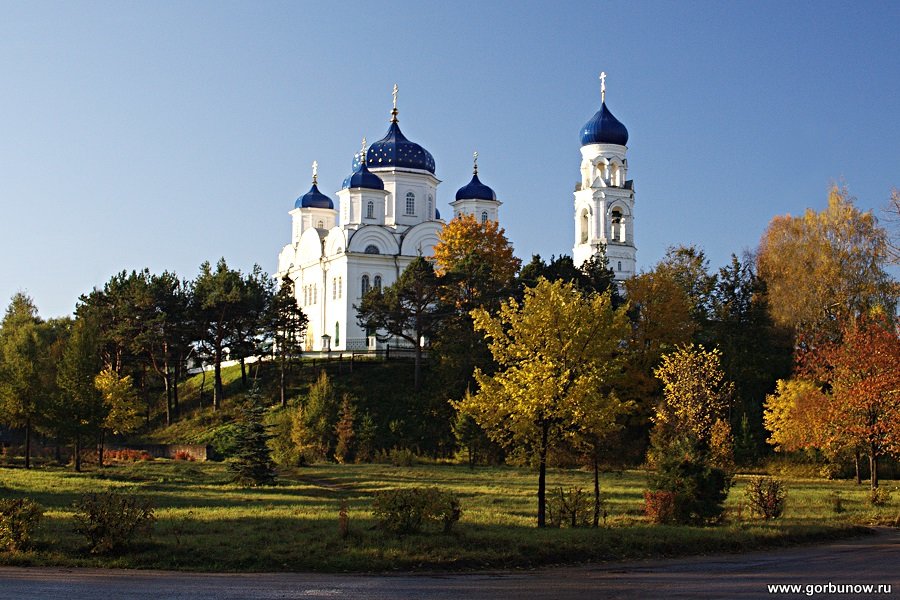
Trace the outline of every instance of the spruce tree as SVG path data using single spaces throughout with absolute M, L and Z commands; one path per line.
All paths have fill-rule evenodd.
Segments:
M 233 475 L 232 480 L 240 485 L 248 486 L 274 485 L 276 477 L 275 467 L 267 441 L 273 437 L 268 431 L 269 427 L 264 424 L 264 417 L 266 409 L 262 404 L 258 388 L 254 386 L 241 408 L 241 418 L 238 424 L 236 435 L 237 440 L 236 459 L 229 467 Z

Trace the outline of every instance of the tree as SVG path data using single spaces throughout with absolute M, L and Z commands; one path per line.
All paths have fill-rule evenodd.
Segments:
M 472 215 L 460 215 L 447 224 L 439 234 L 439 242 L 434 249 L 435 270 L 438 276 L 447 278 L 442 293 L 446 300 L 467 312 L 475 307 L 494 306 L 510 289 L 521 263 L 520 259 L 514 256 L 512 246 L 497 222 L 489 220 L 481 223 Z
M 492 376 L 476 370 L 475 377 L 480 387 L 477 393 L 453 404 L 457 409 L 471 415 L 493 439 L 505 445 L 525 448 L 534 452 L 539 463 L 537 526 L 546 526 L 545 499 L 547 453 L 561 439 L 577 432 L 588 415 L 612 424 L 625 407 L 612 396 L 600 393 L 602 388 L 609 385 L 619 369 L 619 347 L 627 332 L 627 319 L 623 309 L 613 310 L 610 294 L 596 294 L 585 298 L 572 284 L 542 280 L 533 288 L 526 289 L 522 303 L 512 299 L 503 303 L 495 318 L 482 308 L 474 312 L 475 329 L 484 333 L 499 370 Z
M 440 288 L 438 278 L 431 263 L 419 256 L 406 267 L 396 283 L 382 290 L 372 289 L 364 296 L 361 304 L 358 308 L 358 319 L 360 326 L 370 331 L 384 331 L 390 336 L 400 337 L 413 345 L 415 361 L 414 366 L 414 387 L 416 391 L 421 391 L 421 377 L 422 343 L 425 338 L 430 338 L 437 330 L 440 320 L 441 312 L 438 300 Z
M 75 321 L 63 354 L 58 373 L 58 383 L 64 395 L 64 404 L 61 408 L 60 420 L 58 424 L 64 437 L 74 443 L 74 471 L 81 471 L 81 452 L 83 439 L 96 434 L 104 417 L 103 402 L 100 394 L 95 385 L 95 378 L 101 369 L 101 362 L 98 350 L 99 331 L 97 326 L 86 316 Z
M 274 293 L 272 280 L 258 265 L 254 265 L 252 271 L 243 278 L 240 287 L 240 303 L 228 341 L 230 357 L 240 360 L 242 385 L 246 387 L 247 381 L 245 359 L 250 356 L 259 355 L 262 351 L 270 307 Z
M 285 275 L 277 292 L 272 299 L 267 318 L 267 330 L 274 343 L 273 350 L 279 365 L 279 388 L 280 400 L 282 408 L 287 407 L 286 388 L 286 372 L 288 364 L 296 357 L 302 353 L 304 337 L 308 324 L 308 318 L 300 307 L 295 296 L 294 282 L 289 276 Z
M 317 381 L 310 386 L 307 397 L 298 410 L 293 413 L 293 421 L 291 433 L 291 437 L 300 449 L 301 456 L 319 459 L 330 457 L 335 446 L 336 438 L 335 426 L 338 418 L 339 407 L 334 389 L 324 369 L 319 374 Z
M 194 282 L 194 288 L 192 312 L 196 316 L 201 343 L 208 348 L 214 364 L 213 410 L 218 410 L 225 393 L 221 376 L 221 367 L 228 341 L 233 334 L 241 315 L 241 310 L 243 299 L 243 279 L 240 272 L 229 268 L 224 258 L 220 258 L 214 271 L 207 261 L 200 266 L 200 273 Z
M 810 448 L 824 448 L 827 436 L 824 430 L 827 425 L 826 412 L 830 400 L 823 392 L 820 386 L 811 380 L 802 379 L 778 380 L 775 393 L 767 396 L 765 404 L 764 421 L 766 428 L 771 434 L 767 441 L 773 446 L 776 452 L 785 451 L 789 452 Z
M 654 420 L 656 427 L 665 431 L 663 438 L 670 440 L 686 434 L 703 444 L 709 444 L 716 421 L 726 420 L 732 402 L 734 389 L 733 383 L 727 381 L 721 366 L 721 353 L 716 349 L 707 351 L 701 346 L 686 345 L 679 348 L 675 351 L 662 357 L 660 365 L 653 372 L 664 385 L 664 402 L 658 406 Z
M 41 322 L 32 299 L 23 293 L 18 293 L 13 296 L 0 326 L 0 421 L 13 427 L 23 427 L 25 431 L 25 468 L 30 468 L 32 430 L 41 413 L 41 400 L 47 392 L 41 378 L 41 357 L 44 351 L 40 329 Z
M 709 301 L 715 284 L 715 276 L 709 274 L 709 262 L 703 250 L 694 245 L 688 246 L 674 246 L 668 248 L 664 257 L 655 267 L 656 272 L 668 275 L 684 292 L 690 302 L 692 315 L 698 327 L 702 328 L 706 323 L 710 315 Z
M 355 408 L 349 394 L 344 394 L 342 399 L 339 419 L 335 427 L 336 443 L 334 454 L 335 460 L 342 465 L 352 459 L 355 433 L 354 427 L 355 415 Z
M 676 518 L 680 522 L 706 522 L 721 515 L 731 478 L 730 473 L 733 462 L 733 442 L 727 415 L 733 395 L 733 385 L 726 380 L 720 364 L 720 354 L 717 350 L 707 351 L 701 346 L 686 345 L 662 357 L 660 365 L 654 372 L 664 385 L 664 401 L 657 407 L 652 438 L 651 458 L 657 468 L 655 485 L 657 489 L 674 493 Z
M 111 369 L 106 368 L 94 378 L 94 385 L 100 394 L 103 405 L 103 417 L 99 428 L 98 445 L 98 464 L 102 467 L 105 436 L 107 432 L 118 435 L 133 431 L 141 425 L 142 418 L 139 412 L 137 394 L 133 386 L 131 376 L 122 377 Z
M 767 284 L 771 313 L 776 323 L 792 328 L 797 333 L 797 342 L 801 349 L 812 350 L 817 344 L 838 339 L 843 324 L 878 307 L 886 313 L 894 315 L 896 307 L 896 285 L 883 269 L 888 256 L 886 234 L 871 212 L 862 212 L 854 206 L 854 201 L 846 190 L 833 186 L 829 193 L 828 206 L 822 213 L 809 209 L 801 216 L 795 217 L 788 215 L 774 218 L 763 235 L 757 257 L 759 275 Z
M 276 478 L 275 468 L 268 442 L 272 437 L 264 423 L 266 409 L 262 402 L 258 388 L 254 387 L 250 392 L 241 407 L 241 417 L 237 423 L 235 459 L 229 466 L 234 482 L 244 486 L 274 485 Z
M 849 439 L 869 453 L 871 488 L 878 488 L 878 458 L 887 454 L 900 455 L 900 337 L 895 327 L 885 318 L 862 318 L 844 329 L 842 342 L 830 345 L 823 351 L 827 368 L 827 381 L 831 387 L 831 406 L 827 413 L 830 430 L 841 439 Z

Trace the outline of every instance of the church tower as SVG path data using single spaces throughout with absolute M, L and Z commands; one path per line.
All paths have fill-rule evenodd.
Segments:
M 483 224 L 489 221 L 499 222 L 499 207 L 502 203 L 497 200 L 495 192 L 488 186 L 479 181 L 477 163 L 478 153 L 474 152 L 473 176 L 470 182 L 457 191 L 455 201 L 450 203 L 454 211 L 454 218 L 464 214 L 474 216 L 479 223 Z
M 614 271 L 616 280 L 620 282 L 636 274 L 636 249 L 634 243 L 633 219 L 634 213 L 634 189 L 632 180 L 627 179 L 628 162 L 626 158 L 628 135 L 627 129 L 608 109 L 605 102 L 605 73 L 601 73 L 601 109 L 583 126 L 581 134 L 581 178 L 574 191 L 575 223 L 575 241 L 573 251 L 573 263 L 580 266 L 605 245 L 610 268 Z

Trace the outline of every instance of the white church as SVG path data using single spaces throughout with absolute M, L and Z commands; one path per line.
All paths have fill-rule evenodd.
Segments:
M 318 187 L 316 163 L 313 167 L 312 188 L 294 202 L 291 242 L 282 249 L 278 257 L 277 279 L 289 276 L 294 283 L 297 300 L 309 319 L 305 348 L 309 351 L 347 351 L 373 349 L 379 343 L 357 324 L 356 308 L 367 290 L 392 285 L 416 256 L 431 257 L 444 223 L 437 208 L 439 179 L 435 176 L 435 160 L 424 147 L 406 138 L 399 128 L 397 104 L 397 86 L 387 135 L 367 147 L 364 139 L 362 151 L 354 156 L 353 169 L 337 193 L 339 208 Z M 619 282 L 635 274 L 635 250 L 633 232 L 634 191 L 632 181 L 626 179 L 628 129 L 612 115 L 605 103 L 605 74 L 601 75 L 601 107 L 581 131 L 581 178 L 575 189 L 575 241 L 572 259 L 580 265 L 605 245 L 609 263 Z M 483 222 L 499 220 L 499 202 L 494 191 L 479 180 L 476 161 L 472 181 L 458 190 L 451 205 L 455 217 L 466 213 Z

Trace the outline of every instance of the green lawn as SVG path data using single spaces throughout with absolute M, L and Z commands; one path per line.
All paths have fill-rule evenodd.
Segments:
M 859 531 L 859 524 L 898 522 L 900 493 L 883 509 L 869 507 L 865 486 L 811 479 L 788 479 L 788 507 L 784 518 L 769 524 L 751 518 L 742 497 L 745 478 L 739 476 L 729 498 L 726 524 L 713 527 L 668 527 L 647 525 L 640 510 L 646 474 L 636 471 L 604 475 L 602 482 L 608 513 L 607 526 L 596 529 L 535 529 L 536 473 L 530 469 L 509 467 L 468 469 L 462 466 L 321 465 L 282 474 L 277 487 L 247 490 L 229 484 L 226 464 L 156 460 L 78 474 L 50 467 L 28 471 L 20 468 L 0 468 L 0 497 L 30 496 L 47 508 L 32 551 L 0 554 L 1 564 L 95 566 L 221 571 L 383 571 L 395 569 L 448 569 L 514 567 L 756 549 L 849 535 Z M 91 557 L 84 552 L 85 541 L 72 532 L 72 504 L 82 493 L 110 488 L 126 490 L 152 499 L 158 519 L 151 538 L 114 557 Z M 384 488 L 433 484 L 456 491 L 461 498 L 464 515 L 451 534 L 425 534 L 394 538 L 378 531 L 369 509 L 372 492 Z M 550 470 L 548 485 L 592 489 L 590 472 L 576 470 Z M 351 534 L 346 540 L 339 537 L 338 514 L 341 500 L 348 502 Z M 846 512 L 835 514 L 831 498 L 838 491 Z

